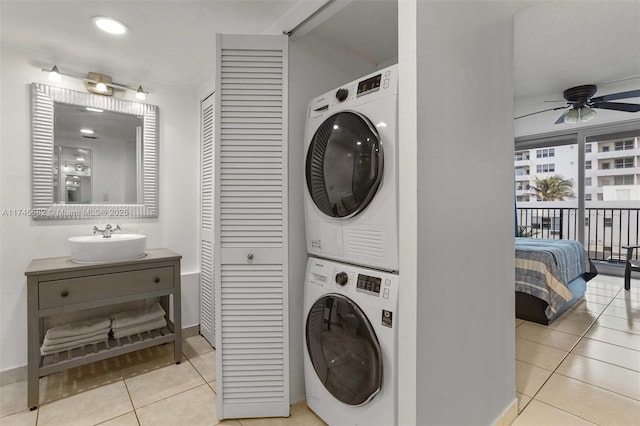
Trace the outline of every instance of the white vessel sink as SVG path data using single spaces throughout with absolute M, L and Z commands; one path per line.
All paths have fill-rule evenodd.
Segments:
M 147 237 L 142 234 L 112 234 L 109 238 L 105 238 L 101 235 L 71 237 L 69 240 L 71 247 L 71 257 L 73 262 L 78 263 L 100 263 L 129 260 L 135 259 L 145 256 L 146 244 Z

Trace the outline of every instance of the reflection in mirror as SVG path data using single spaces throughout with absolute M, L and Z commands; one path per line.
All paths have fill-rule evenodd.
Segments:
M 32 87 L 32 202 L 34 219 L 59 219 L 92 218 L 115 216 L 135 218 L 158 217 L 158 110 L 156 106 L 34 83 Z
M 60 176 L 54 178 L 54 204 L 64 199 L 66 203 L 97 204 L 138 204 L 137 190 L 141 159 L 137 158 L 141 148 L 143 117 L 134 115 L 54 102 L 54 164 L 57 150 L 61 149 L 60 159 L 57 168 Z M 66 180 L 65 187 L 56 187 L 56 182 Z M 80 186 L 70 185 L 67 181 L 80 182 Z

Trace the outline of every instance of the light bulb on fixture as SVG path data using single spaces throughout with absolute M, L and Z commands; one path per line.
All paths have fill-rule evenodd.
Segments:
M 103 77 L 99 77 L 95 87 L 96 89 L 97 90 L 101 92 L 105 92 L 107 91 L 107 87 L 105 83 L 102 78 Z
M 586 107 L 581 108 L 580 113 L 580 121 L 583 122 L 589 121 L 595 117 L 596 113 L 592 108 L 588 107 L 584 106 Z
M 62 78 L 56 65 L 55 64 L 49 72 L 49 76 L 48 77 L 50 81 L 57 82 L 61 82 Z
M 577 123 L 579 120 L 579 110 L 575 108 L 573 108 L 565 115 L 564 120 L 565 123 Z
M 137 88 L 136 95 L 135 94 L 136 99 L 141 100 L 145 100 L 146 98 L 146 94 L 143 89 L 141 85 Z

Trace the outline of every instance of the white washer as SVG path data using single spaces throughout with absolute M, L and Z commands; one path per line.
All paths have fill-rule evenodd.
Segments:
M 397 64 L 366 76 L 316 98 L 309 103 L 305 135 L 305 174 L 306 180 L 305 205 L 307 251 L 312 255 L 390 271 L 398 271 L 398 217 L 397 124 Z
M 330 425 L 392 426 L 397 424 L 397 351 L 398 329 L 398 275 L 339 263 L 312 257 L 308 260 L 304 292 L 304 364 L 306 399 L 308 407 Z

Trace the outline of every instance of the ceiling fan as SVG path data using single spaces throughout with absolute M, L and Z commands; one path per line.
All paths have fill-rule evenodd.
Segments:
M 640 104 L 636 104 L 616 102 L 609 102 L 615 100 L 640 97 L 640 90 L 635 90 L 610 94 L 593 98 L 597 91 L 597 85 L 583 85 L 567 89 L 563 93 L 564 101 L 550 101 L 553 102 L 565 102 L 566 105 L 523 115 L 515 118 L 517 119 L 548 111 L 566 109 L 566 111 L 558 118 L 554 124 L 584 122 L 589 120 L 595 117 L 595 108 L 628 112 L 636 112 L 640 111 Z

